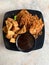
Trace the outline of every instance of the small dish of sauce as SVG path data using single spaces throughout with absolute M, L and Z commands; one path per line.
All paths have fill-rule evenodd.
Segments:
M 29 33 L 25 33 L 20 35 L 19 35 L 16 41 L 16 45 L 18 49 L 22 51 L 26 51 L 31 49 L 34 48 L 35 44 L 35 40 L 33 36 Z

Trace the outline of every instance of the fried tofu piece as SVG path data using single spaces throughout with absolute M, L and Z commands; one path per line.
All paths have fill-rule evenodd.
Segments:
M 16 38 L 17 38 L 18 34 L 16 32 L 16 35 L 15 33 L 13 37 Z
M 7 35 L 6 36 L 7 39 L 11 39 L 12 37 L 15 33 L 12 31 L 8 31 Z
M 6 38 L 9 39 L 13 38 L 12 37 L 12 35 L 10 35 L 6 34 Z
M 6 20 L 5 23 L 6 21 L 6 26 L 9 31 L 12 27 L 12 23 L 10 23 L 10 22 Z
M 18 26 L 18 22 L 14 20 L 13 19 L 12 23 L 14 27 L 17 27 Z
M 16 33 L 17 32 L 21 29 L 18 27 L 18 25 L 17 21 L 13 20 L 12 18 L 8 18 L 5 22 L 6 24 L 7 25 L 3 27 L 3 30 L 6 34 L 6 38 L 11 40 L 9 41 L 15 43 L 15 40 L 17 36 Z M 14 38 L 13 39 L 13 37 L 14 37 Z
M 22 28 L 22 29 L 19 30 L 18 34 L 22 34 L 26 32 L 26 29 L 25 24 Z
M 15 38 L 11 38 L 10 41 L 11 43 L 15 43 Z
M 7 21 L 11 22 L 13 25 L 14 26 L 18 26 L 18 22 L 11 18 L 8 18 Z
M 12 30 L 14 32 L 16 32 L 20 30 L 20 28 L 18 27 L 13 27 Z
M 6 34 L 7 32 L 7 27 L 5 26 L 4 25 L 3 30 Z
M 11 22 L 14 20 L 11 18 L 6 19 Z
M 12 31 L 8 31 L 9 36 L 10 35 L 14 35 L 14 32 Z

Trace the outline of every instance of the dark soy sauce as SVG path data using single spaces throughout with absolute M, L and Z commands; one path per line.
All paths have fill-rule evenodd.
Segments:
M 34 47 L 35 41 L 34 37 L 29 33 L 25 33 L 21 35 L 20 36 L 18 39 L 18 47 L 23 50 L 28 50 Z

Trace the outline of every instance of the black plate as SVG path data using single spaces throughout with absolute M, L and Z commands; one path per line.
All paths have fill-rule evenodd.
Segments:
M 36 50 L 42 48 L 44 41 L 45 29 L 45 27 L 43 27 L 42 32 L 43 32 L 42 35 L 39 36 L 35 41 L 35 47 L 32 49 L 25 52 L 28 52 L 32 50 Z M 16 44 L 14 44 L 10 43 L 8 39 L 5 37 L 5 33 L 3 31 L 3 37 L 5 46 L 7 49 L 19 51 L 17 47 L 16 48 Z M 15 16 L 13 15 L 19 14 L 17 13 L 21 10 L 13 10 L 15 11 L 10 11 L 5 13 L 3 23 L 3 27 L 5 24 L 5 20 L 9 17 L 13 18 Z M 40 11 L 32 10 L 28 10 L 31 14 L 36 15 L 40 18 L 42 18 L 43 22 L 44 22 L 42 13 Z

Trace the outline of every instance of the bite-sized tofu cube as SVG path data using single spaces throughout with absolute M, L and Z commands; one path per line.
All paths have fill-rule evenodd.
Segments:
M 22 29 L 19 30 L 18 34 L 22 34 L 26 32 L 26 29 L 25 24 L 22 28 Z
M 12 31 L 8 31 L 7 36 L 6 34 L 6 38 L 11 39 L 12 37 L 15 33 Z
M 12 22 L 13 26 L 17 27 L 18 26 L 18 22 L 14 20 Z
M 10 30 L 8 32 L 9 35 L 14 35 L 14 32 Z
M 20 28 L 18 27 L 13 27 L 12 30 L 14 32 L 16 32 L 20 30 Z
M 13 38 L 12 37 L 12 35 L 10 35 L 6 34 L 6 38 L 9 39 Z
M 6 19 L 11 22 L 14 20 L 11 18 Z
M 12 27 L 12 23 L 10 23 L 10 22 L 6 20 L 6 26 L 9 31 Z
M 11 43 L 15 43 L 15 38 L 11 38 L 10 41 Z

